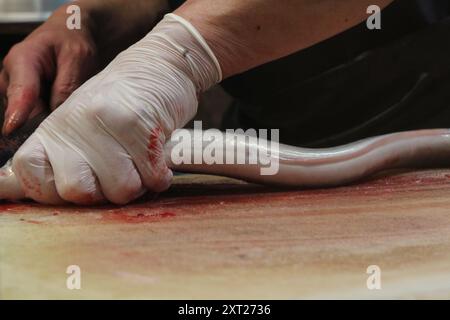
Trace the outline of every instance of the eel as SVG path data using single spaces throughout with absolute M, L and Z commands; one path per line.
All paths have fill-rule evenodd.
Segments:
M 318 149 L 303 148 L 280 144 L 273 144 L 269 141 L 262 139 L 248 139 L 237 134 L 230 134 L 220 133 L 223 139 L 208 140 L 202 135 L 196 135 L 190 132 L 194 138 L 190 147 L 191 158 L 202 157 L 207 148 L 222 149 L 225 156 L 228 151 L 238 150 L 249 155 L 261 154 L 266 156 L 265 165 L 261 162 L 238 164 L 174 163 L 172 155 L 177 143 L 170 139 L 164 146 L 165 159 L 168 167 L 175 171 L 225 176 L 255 183 L 281 186 L 309 188 L 338 186 L 353 183 L 384 170 L 403 168 L 448 167 L 450 163 L 450 129 L 431 129 L 427 130 L 406 131 L 369 138 L 337 147 Z M 22 199 L 24 195 L 11 168 L 11 160 L 7 162 L 0 170 L 0 198 L 11 200 Z M 6 143 L 4 138 L 0 138 L 0 142 L 9 146 L 0 153 L 0 160 L 4 160 L 17 148 L 24 137 L 24 132 L 36 126 L 43 119 L 39 118 L 19 132 L 18 143 Z M 278 173 L 273 175 L 261 175 L 261 169 L 267 166 L 267 160 L 278 163 Z M 195 144 L 202 146 L 196 148 Z
M 224 142 L 216 147 L 237 150 L 236 144 L 241 143 L 239 150 L 248 153 L 259 153 L 263 147 L 262 154 L 269 155 L 270 161 L 277 161 L 279 168 L 278 173 L 274 175 L 261 175 L 261 169 L 266 165 L 258 164 L 173 164 L 171 154 L 175 145 L 170 140 L 165 146 L 166 162 L 171 169 L 182 172 L 196 173 L 225 176 L 255 183 L 280 186 L 310 188 L 325 187 L 333 187 L 353 183 L 385 170 L 408 168 L 433 168 L 450 166 L 450 129 L 430 129 L 394 133 L 365 139 L 345 145 L 329 148 L 317 149 L 303 148 L 280 144 L 273 151 L 270 142 L 261 144 L 261 140 L 237 139 L 237 135 L 231 135 L 227 137 L 222 133 Z M 203 141 L 203 150 L 197 150 L 192 146 L 192 152 L 195 158 L 196 153 L 203 152 L 209 141 Z

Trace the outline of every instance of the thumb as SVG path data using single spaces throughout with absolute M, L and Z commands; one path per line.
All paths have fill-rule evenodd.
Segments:
M 12 162 L 10 159 L 0 170 L 0 200 L 17 200 L 24 199 L 25 195 L 17 179 L 15 174 L 12 169 Z

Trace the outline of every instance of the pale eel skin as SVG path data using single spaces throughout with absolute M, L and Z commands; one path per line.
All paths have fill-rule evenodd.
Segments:
M 322 149 L 308 149 L 279 144 L 276 152 L 272 152 L 270 143 L 266 144 L 245 139 L 236 140 L 236 135 L 232 136 L 222 133 L 224 143 L 213 147 L 235 149 L 238 140 L 249 154 L 254 153 L 268 145 L 270 161 L 278 161 L 279 167 L 278 173 L 274 175 L 261 175 L 261 168 L 268 165 L 253 164 L 173 164 L 171 155 L 176 143 L 171 141 L 166 144 L 164 150 L 167 164 L 171 169 L 176 171 L 224 176 L 256 183 L 281 186 L 309 188 L 338 186 L 352 183 L 384 170 L 400 168 L 450 167 L 450 129 L 434 129 L 403 132 L 390 134 L 366 139 L 342 146 Z M 11 160 L 0 171 L 0 198 L 11 200 L 23 199 L 24 195 L 11 168 Z M 208 144 L 221 142 L 193 141 L 192 144 L 201 142 L 203 149 L 196 149 L 191 144 L 191 152 L 202 152 Z
M 279 172 L 275 175 L 260 175 L 261 165 L 232 165 L 228 164 L 196 165 L 174 165 L 171 161 L 170 153 L 174 146 L 169 142 L 165 147 L 166 161 L 169 167 L 176 171 L 200 173 L 230 177 L 256 183 L 281 186 L 310 188 L 339 186 L 357 181 L 384 170 L 400 168 L 416 168 L 450 166 L 450 129 L 432 129 L 396 133 L 365 139 L 349 144 L 331 148 L 317 149 L 302 148 L 279 144 L 278 153 L 271 157 L 279 161 Z M 244 145 L 252 152 L 258 152 L 261 147 L 256 144 L 249 144 L 247 140 Z M 226 145 L 235 144 L 235 139 L 224 139 Z

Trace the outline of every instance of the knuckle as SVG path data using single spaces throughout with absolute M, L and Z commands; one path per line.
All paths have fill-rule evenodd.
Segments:
M 17 67 L 18 64 L 27 63 L 28 63 L 33 55 L 34 50 L 30 50 L 30 49 L 26 42 L 21 42 L 17 44 L 16 44 L 12 47 L 10 49 L 6 56 L 4 57 L 3 61 L 3 65 L 5 69 L 5 70 L 9 70 L 13 68 Z
M 32 86 L 25 86 L 21 84 L 17 83 L 9 83 L 9 85 L 7 89 L 6 90 L 6 95 L 8 99 L 15 97 L 16 99 L 20 99 L 25 105 L 30 105 L 36 102 L 37 97 L 38 99 L 38 93 L 39 95 L 37 88 Z
M 85 111 L 88 118 L 89 119 L 99 119 L 103 121 L 104 121 L 104 117 L 108 115 L 108 110 L 107 106 L 103 103 L 94 103 L 86 107 Z
M 39 30 L 35 30 L 38 32 L 33 33 L 32 36 L 26 41 L 35 41 L 38 43 L 50 44 L 54 42 L 56 38 L 57 40 L 58 38 L 58 33 L 53 30 L 54 29 L 39 28 Z
M 19 148 L 19 149 L 15 154 L 13 158 L 13 166 L 18 167 L 25 167 L 30 165 L 35 162 L 36 158 L 33 154 L 28 152 L 23 148 Z
M 60 197 L 66 201 L 78 204 L 92 204 L 97 202 L 94 192 L 85 187 L 81 181 L 72 179 L 65 182 L 58 190 Z
M 46 199 L 48 195 L 43 191 L 43 186 L 39 177 L 35 175 L 33 170 L 36 158 L 28 153 L 19 150 L 16 154 L 13 159 L 13 169 L 16 174 L 26 196 L 36 201 L 47 201 Z
M 71 42 L 67 44 L 66 48 L 67 52 L 69 52 L 73 55 L 78 57 L 79 58 L 91 58 L 95 56 L 96 56 L 96 51 L 94 46 L 90 44 L 83 41 L 80 41 L 76 42 Z
M 137 184 L 133 185 L 127 185 L 121 190 L 118 193 L 111 201 L 117 204 L 126 204 L 134 200 L 139 197 L 142 193 L 142 189 L 140 185 Z
M 165 191 L 170 187 L 173 174 L 167 167 L 160 170 L 159 169 L 160 174 L 156 173 L 148 183 L 147 183 L 146 187 L 151 191 L 156 192 L 161 192 Z
M 23 51 L 22 48 L 22 44 L 20 43 L 18 44 L 17 44 L 12 47 L 11 48 L 3 60 L 3 65 L 7 67 L 11 65 L 13 58 L 21 55 Z
M 78 85 L 75 80 L 69 80 L 62 83 L 58 84 L 56 90 L 58 94 L 65 97 L 69 96 L 77 89 Z
M 117 184 L 114 190 L 111 190 L 110 195 L 110 201 L 116 204 L 122 205 L 130 202 L 134 200 L 142 194 L 143 190 L 141 182 L 133 179 L 133 181 L 125 180 Z
M 95 104 L 91 107 L 87 109 L 90 115 L 96 118 L 101 120 L 104 124 L 110 128 L 113 128 L 115 132 L 119 133 L 126 132 L 138 125 L 140 120 L 138 114 L 127 109 L 119 106 L 114 106 L 112 102 L 109 106 L 105 103 L 98 103 L 100 104 Z M 110 112 L 113 107 L 114 112 Z
M 138 124 L 140 120 L 138 116 L 135 112 L 131 112 L 124 108 L 120 108 L 116 114 L 115 115 L 111 114 L 111 120 L 110 118 L 111 123 L 115 125 L 121 131 L 125 130 L 129 131 L 132 128 L 136 127 Z

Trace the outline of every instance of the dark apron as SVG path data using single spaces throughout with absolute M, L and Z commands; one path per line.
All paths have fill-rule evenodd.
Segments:
M 450 19 L 432 23 L 423 16 L 418 3 L 412 5 L 410 1 L 396 1 L 382 13 L 383 31 L 370 31 L 362 24 L 333 38 L 288 57 L 260 67 L 225 81 L 224 86 L 235 98 L 235 102 L 224 118 L 223 128 L 280 128 L 280 141 L 289 144 L 316 147 L 332 146 L 390 132 L 435 127 L 450 127 Z

